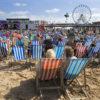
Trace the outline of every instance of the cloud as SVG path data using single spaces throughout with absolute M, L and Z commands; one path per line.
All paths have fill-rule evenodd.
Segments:
M 3 18 L 29 18 L 31 20 L 45 20 L 52 23 L 55 23 L 58 22 L 56 23 L 60 22 L 58 23 L 65 22 L 66 20 L 67 19 L 63 16 L 51 15 L 53 16 L 49 15 L 44 16 L 46 15 L 39 15 L 41 16 L 35 15 L 33 15 L 30 11 L 26 10 L 28 11 L 13 11 L 8 13 L 4 12 L 6 13 L 2 16 L 0 16 L 1 20 Z M 71 17 L 68 18 L 67 22 L 71 22 L 69 23 L 73 22 L 71 15 L 71 14 L 68 15 Z
M 10 12 L 8 15 L 9 18 L 28 18 L 28 15 L 30 15 L 30 12 L 28 11 L 16 11 L 14 12 Z
M 17 2 L 13 4 L 15 5 L 14 6 L 20 7 L 24 7 L 28 5 L 25 3 L 21 3 Z
M 0 16 L 4 15 L 6 13 L 4 11 L 0 11 Z
M 92 8 L 91 10 L 92 14 L 95 13 L 100 13 L 100 8 Z
M 14 5 L 19 7 L 20 6 L 22 5 L 19 3 L 15 3 Z
M 96 21 L 100 21 L 100 12 L 99 8 L 92 8 L 91 11 L 92 11 L 92 15 L 91 22 L 94 21 L 92 22 Z
M 100 13 L 95 13 L 92 15 L 91 22 L 100 21 Z
M 17 11 L 13 12 L 10 12 L 10 15 L 26 15 L 30 12 L 28 11 Z
M 63 22 L 65 22 L 66 20 L 67 23 L 71 23 L 74 22 L 72 18 L 72 14 L 70 13 L 69 12 L 69 16 L 67 20 L 67 22 L 66 19 L 64 16 L 58 16 L 57 14 L 43 15 L 38 15 L 40 16 L 36 15 L 33 15 L 30 11 L 26 10 L 18 11 L 4 12 L 5 11 L 0 10 L 0 19 L 13 18 L 29 18 L 31 20 L 44 20 L 48 21 L 52 23 L 53 21 L 53 23 L 56 22 L 60 22 L 58 23 Z M 92 16 L 92 17 L 90 22 L 99 21 L 100 21 L 100 13 L 95 12 Z
M 53 8 L 55 9 L 51 9 L 44 11 L 47 13 L 57 13 L 61 10 L 57 8 Z

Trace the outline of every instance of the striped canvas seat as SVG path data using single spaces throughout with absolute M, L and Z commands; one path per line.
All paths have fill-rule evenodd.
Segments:
M 96 53 L 100 53 L 100 39 L 96 40 L 96 47 L 95 45 L 94 52 Z
M 0 42 L 0 57 L 5 58 L 3 57 L 7 57 L 7 44 L 3 42 Z
M 89 48 L 92 43 L 92 41 L 87 41 L 83 44 Z
M 33 39 L 32 44 L 33 45 L 39 45 L 41 43 L 38 41 L 34 41 Z
M 60 89 L 61 91 L 62 87 L 62 79 L 61 78 L 62 74 L 58 72 L 61 72 L 63 70 L 59 69 L 63 67 L 61 67 L 62 61 L 61 59 L 57 59 L 43 58 L 45 59 L 41 59 L 39 65 L 41 66 L 37 66 L 36 69 L 37 69 L 36 72 L 36 89 L 39 94 L 41 90 L 50 89 Z
M 64 74 L 64 79 L 70 80 L 74 80 L 86 66 L 86 65 L 88 62 L 88 58 L 80 58 L 78 59 L 72 59 L 69 64 L 69 65 L 65 71 Z
M 58 46 L 64 46 L 65 44 L 65 42 L 63 41 L 59 42 L 58 41 Z
M 99 47 L 95 47 L 94 49 L 94 53 L 100 53 L 100 45 Z
M 0 47 L 2 47 L 6 49 L 7 50 L 8 50 L 7 45 L 8 44 L 4 42 L 0 42 Z
M 42 45 L 33 45 L 32 50 L 32 58 L 38 60 L 36 59 L 41 59 L 42 57 Z
M 63 54 L 64 50 L 64 46 L 56 46 L 54 49 L 56 56 L 57 59 L 61 58 Z
M 58 70 L 61 66 L 61 60 L 59 59 L 60 60 L 56 59 L 52 59 L 44 58 L 45 59 L 41 59 L 40 64 L 40 70 L 39 68 L 40 72 L 39 75 L 40 80 L 49 80 L 55 78 L 57 74 Z
M 81 44 L 77 45 L 76 46 L 76 50 L 75 55 L 80 58 L 81 58 L 86 54 L 87 48 L 87 47 Z
M 90 47 L 88 53 L 88 57 L 92 57 L 94 55 L 94 51 L 95 47 Z
M 12 48 L 14 59 L 14 60 L 18 61 L 26 59 L 25 58 L 24 47 L 16 46 L 12 47 Z
M 67 95 L 69 99 L 70 100 L 71 97 L 70 96 L 68 93 L 68 91 L 69 87 L 74 80 L 75 79 L 76 79 L 79 86 L 78 85 L 78 90 L 79 88 L 81 92 L 82 91 L 84 93 L 85 97 L 89 98 L 87 97 L 89 97 L 87 93 L 86 92 L 86 85 L 87 87 L 86 82 L 85 68 L 89 60 L 88 58 L 80 58 L 78 59 L 74 59 L 70 60 L 69 64 L 64 71 L 64 75 L 63 73 L 64 77 L 63 75 L 64 82 L 63 80 L 63 87 L 65 88 L 63 88 Z M 83 87 L 82 83 L 81 85 L 78 79 L 77 80 L 78 75 L 83 71 L 84 71 L 84 80 L 83 78 L 84 82 L 84 89 Z M 74 85 L 73 88 L 77 86 L 75 85 Z
M 87 52 L 86 57 L 90 58 L 91 56 L 92 58 L 95 53 L 94 51 L 95 49 L 95 47 L 90 47 L 88 51 Z
M 85 38 L 84 45 L 88 47 L 89 48 L 93 41 L 92 37 L 90 36 L 86 36 Z

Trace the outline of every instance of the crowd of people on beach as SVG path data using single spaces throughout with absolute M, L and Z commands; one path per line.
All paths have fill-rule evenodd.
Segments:
M 55 46 L 64 46 L 64 52 L 63 54 L 67 56 L 65 57 L 72 57 L 70 58 L 75 59 L 85 57 L 90 57 L 89 53 L 91 48 L 93 49 L 93 56 L 100 56 L 100 34 L 95 33 L 95 31 L 91 30 L 83 31 L 85 32 L 79 31 L 76 32 L 74 29 L 65 30 L 61 29 L 53 29 L 51 30 L 47 30 L 43 32 L 42 32 L 35 30 L 34 31 L 30 30 L 25 31 L 13 30 L 5 31 L 7 30 L 1 30 L 0 33 L 0 57 L 2 54 L 1 55 L 2 47 L 2 43 L 4 43 L 3 45 L 7 46 L 6 47 L 7 52 L 13 46 L 24 46 L 27 50 L 27 54 L 30 55 L 31 55 L 32 51 L 32 45 L 42 45 L 43 47 L 43 57 L 51 58 L 55 58 L 56 57 L 54 49 Z M 7 54 L 3 55 L 4 56 L 8 55 Z M 1 56 L 0 58 L 2 58 Z

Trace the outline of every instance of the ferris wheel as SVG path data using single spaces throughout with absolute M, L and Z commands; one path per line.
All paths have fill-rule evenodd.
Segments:
M 73 11 L 72 16 L 73 19 L 76 24 L 86 24 L 90 21 L 92 14 L 90 8 L 86 5 L 80 4 L 82 5 L 77 6 Z

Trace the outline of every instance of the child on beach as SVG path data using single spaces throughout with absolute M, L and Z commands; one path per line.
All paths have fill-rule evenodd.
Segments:
M 63 59 L 63 64 L 66 68 L 66 65 L 68 65 L 69 61 L 73 59 L 77 59 L 76 55 L 75 57 L 74 54 L 74 49 L 72 47 L 68 46 L 66 47 L 65 48 L 63 57 L 64 61 Z
M 78 58 L 75 56 L 74 55 L 74 49 L 71 47 L 65 47 L 64 55 L 65 53 L 64 57 L 65 55 L 65 58 L 76 59 Z

